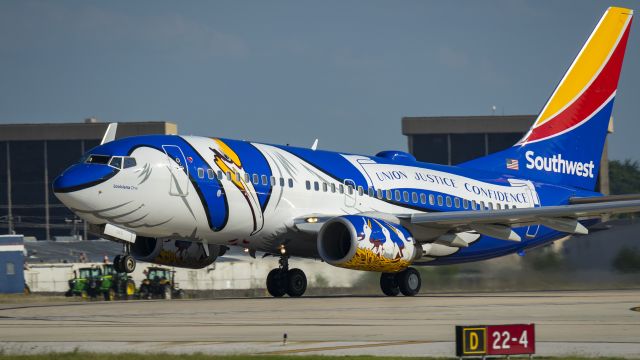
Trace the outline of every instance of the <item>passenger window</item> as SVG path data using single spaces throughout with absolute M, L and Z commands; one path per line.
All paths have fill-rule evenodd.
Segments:
M 245 183 L 250 183 L 251 181 L 250 177 L 251 179 L 251 177 L 249 173 L 245 173 L 244 176 L 245 180 L 244 178 Z
M 129 168 L 134 167 L 137 165 L 135 158 L 131 157 L 125 157 L 124 159 L 123 168 L 125 169 Z
M 315 191 L 319 191 L 319 185 L 318 181 L 315 181 L 314 184 L 314 189 Z
M 435 205 L 435 198 L 433 194 L 430 194 L 429 197 L 429 204 L 431 205 Z
M 353 195 L 354 191 L 354 189 L 352 185 L 347 185 L 347 190 L 349 195 Z
M 417 203 L 418 201 L 418 197 L 417 193 L 413 192 L 412 195 L 412 201 L 413 203 Z
M 399 190 L 395 190 L 394 195 L 395 193 L 395 200 L 397 201 L 401 201 L 401 194 Z
M 460 208 L 460 199 L 456 197 L 455 199 L 454 197 L 454 204 L 455 208 Z
M 122 165 L 122 158 L 120 157 L 113 157 L 109 163 L 109 167 L 110 166 L 117 169 L 121 169 Z
M 426 203 L 426 195 L 423 193 L 421 193 L 420 196 L 420 200 L 421 204 L 425 205 Z
M 344 194 L 344 186 L 343 184 L 339 184 L 339 192 L 340 194 Z
M 268 184 L 268 179 L 266 175 L 262 175 L 261 177 L 262 181 L 262 185 L 267 186 Z
M 409 193 L 406 191 L 404 191 L 403 194 L 403 200 L 406 202 L 410 201 L 409 200 Z
M 336 192 L 336 187 L 335 183 L 332 183 L 331 186 L 331 192 L 334 193 Z
M 288 181 L 289 188 L 293 188 L 294 183 L 293 180 L 294 179 L 289 178 Z
M 257 174 L 253 174 L 253 182 L 255 185 L 259 184 L 259 175 Z
M 207 176 L 209 180 L 213 180 L 214 178 L 214 173 L 213 169 L 207 169 Z
M 469 201 L 467 199 L 463 199 L 463 207 L 464 209 L 468 209 L 469 205 Z
M 446 206 L 448 207 L 452 207 L 452 202 L 451 197 L 447 196 L 446 199 Z
M 327 192 L 328 190 L 328 184 L 325 182 L 322 183 L 322 188 L 323 192 Z
M 476 210 L 477 208 L 477 204 L 475 200 L 472 200 L 471 203 L 471 208 L 472 210 Z
M 500 203 L 496 203 L 496 209 L 500 210 L 501 208 L 501 204 Z
M 390 190 L 386 190 L 386 199 L 388 200 L 392 200 L 392 191 Z
M 363 196 L 364 192 L 363 188 L 362 186 L 358 186 L 358 194 L 359 196 Z
M 374 189 L 370 187 L 368 190 L 368 193 L 369 197 L 374 197 L 375 193 L 375 190 Z
M 480 201 L 480 210 L 486 210 L 485 204 L 484 201 Z
M 311 184 L 309 180 L 308 179 L 305 183 L 306 189 L 309 190 L 311 189 Z
M 488 208 L 491 210 L 493 210 L 494 207 L 492 202 L 489 202 L 488 204 Z
M 236 181 L 239 182 L 241 181 L 241 174 L 237 172 L 235 174 Z
M 199 168 L 197 169 L 198 175 L 198 177 L 202 179 L 203 177 L 204 179 L 205 174 L 205 170 L 203 168 Z
M 285 187 L 285 179 L 281 177 L 280 176 L 279 181 L 280 187 Z
M 223 172 L 220 170 L 218 170 L 217 173 L 217 178 L 218 180 L 222 180 L 223 178 Z
M 442 195 L 439 195 L 437 196 L 438 206 L 442 206 L 443 204 L 443 199 Z
M 378 199 L 382 199 L 383 197 L 383 190 L 379 189 L 376 190 L 376 195 Z
M 232 177 L 231 172 L 227 172 L 226 174 L 227 180 L 231 181 Z
M 271 176 L 270 178 L 270 182 L 271 186 L 275 186 L 276 184 L 276 180 L 274 176 Z

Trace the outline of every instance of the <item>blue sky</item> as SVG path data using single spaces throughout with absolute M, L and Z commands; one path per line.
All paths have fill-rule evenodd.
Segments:
M 92 116 L 105 121 L 132 121 L 165 120 L 177 122 L 181 133 L 225 137 L 309 146 L 317 136 L 323 149 L 372 154 L 385 149 L 406 149 L 406 139 L 401 133 L 401 116 L 460 115 L 489 115 L 494 104 L 498 114 L 529 114 L 538 112 L 608 5 L 640 8 L 638 1 L 200 1 L 0 1 L 0 123 L 73 122 Z M 637 139 L 640 131 L 640 33 L 632 28 L 614 112 L 616 133 L 610 137 L 610 158 L 640 160 L 640 146 Z

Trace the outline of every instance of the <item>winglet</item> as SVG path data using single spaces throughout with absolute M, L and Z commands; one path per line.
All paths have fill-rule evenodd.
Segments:
M 315 151 L 317 148 L 318 143 L 318 139 L 316 138 L 312 146 L 311 145 L 311 150 Z
M 110 123 L 107 128 L 103 137 L 100 144 L 104 144 L 112 141 L 115 140 L 116 133 L 118 124 L 116 123 Z

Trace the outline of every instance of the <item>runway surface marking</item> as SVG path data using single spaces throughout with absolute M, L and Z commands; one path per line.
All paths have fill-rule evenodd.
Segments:
M 347 349 L 368 348 L 392 346 L 415 344 L 424 344 L 431 343 L 431 341 L 414 341 L 410 340 L 408 341 L 399 341 L 379 343 L 373 343 L 353 345 L 328 346 L 311 348 L 297 349 L 283 350 L 279 351 L 263 352 L 259 354 L 264 355 L 280 355 L 298 353 L 310 352 L 323 351 L 340 350 Z

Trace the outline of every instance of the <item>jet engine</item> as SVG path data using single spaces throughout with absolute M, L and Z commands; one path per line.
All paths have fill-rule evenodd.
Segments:
M 160 239 L 144 237 L 138 237 L 131 248 L 131 253 L 134 258 L 140 261 L 148 262 L 162 265 L 179 267 L 197 269 L 203 268 L 213 263 L 217 257 L 223 255 L 226 249 L 218 245 L 203 245 L 202 243 L 183 240 L 169 239 Z M 209 250 L 209 256 L 205 251 L 204 246 L 208 246 Z
M 347 215 L 333 218 L 326 222 L 319 232 L 317 246 L 321 258 L 328 263 L 336 266 L 350 269 L 392 273 L 404 270 L 415 260 L 422 255 L 422 248 L 417 248 L 410 232 L 401 225 L 372 217 L 357 215 Z

